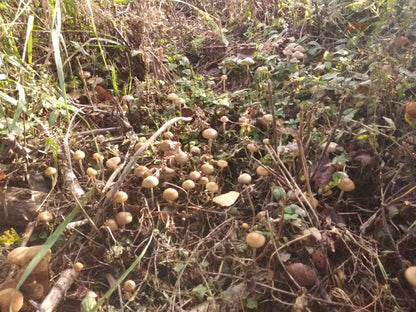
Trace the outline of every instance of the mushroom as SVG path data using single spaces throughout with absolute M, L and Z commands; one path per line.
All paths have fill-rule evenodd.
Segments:
M 188 157 L 187 153 L 186 153 L 181 150 L 180 150 L 175 154 L 174 159 L 175 163 L 179 164 L 183 164 L 187 162 L 189 158 Z
M 44 245 L 36 245 L 29 247 L 18 247 L 13 250 L 8 254 L 7 259 L 8 263 L 14 265 L 18 265 L 22 267 L 26 266 L 40 250 Z M 48 267 L 49 262 L 51 258 L 51 253 L 50 248 L 38 264 L 32 271 L 32 273 L 37 273 L 44 272 Z
M 208 139 L 209 148 L 209 152 L 210 150 L 211 152 L 212 142 L 218 135 L 218 133 L 215 129 L 211 128 L 207 128 L 209 129 L 205 129 L 202 133 L 202 136 L 206 139 Z
M 411 285 L 416 286 L 416 266 L 411 266 L 406 269 L 404 274 L 406 279 Z
M 338 188 L 345 192 L 349 192 L 354 190 L 355 188 L 355 186 L 354 181 L 347 177 L 346 178 L 342 178 L 337 185 Z
M 166 140 L 167 139 L 172 140 L 174 138 L 174 134 L 172 132 L 168 131 L 164 133 L 163 136 Z
M 206 163 L 201 166 L 201 172 L 206 175 L 212 174 L 211 173 L 215 170 L 213 166 L 210 164 Z
M 252 143 L 248 143 L 246 146 L 248 150 L 252 153 L 257 152 L 258 150 L 258 148 L 256 144 Z
M 186 101 L 184 98 L 178 97 L 175 101 L 174 99 L 174 104 L 178 105 L 179 111 L 181 111 L 182 105 L 183 105 L 187 102 Z
M 45 175 L 49 177 L 56 175 L 57 171 L 56 168 L 52 167 L 47 167 L 44 172 Z
M 269 175 L 269 171 L 263 166 L 258 166 L 256 169 L 256 171 L 257 175 L 262 176 L 267 176 Z
M 23 306 L 24 301 L 23 294 L 19 291 L 15 291 L 15 289 L 13 288 L 6 288 L 2 290 L 0 290 L 0 311 L 3 312 L 18 312 Z
M 247 234 L 246 238 L 246 242 L 248 246 L 255 249 L 260 248 L 264 246 L 266 242 L 266 240 L 265 236 L 259 233 L 255 232 L 251 232 Z
M 98 173 L 97 170 L 94 169 L 90 167 L 88 168 L 87 168 L 86 172 L 89 177 L 94 181 L 95 181 L 95 177 L 96 177 Z
M 76 262 L 73 267 L 74 271 L 78 272 L 82 270 L 84 268 L 84 264 L 80 262 Z
M 121 203 L 123 204 L 126 200 L 127 202 L 128 197 L 127 193 L 126 193 L 122 191 L 118 191 L 118 193 L 117 191 L 113 197 L 113 201 L 116 203 Z
M 193 171 L 189 173 L 189 178 L 194 181 L 196 181 L 200 179 L 201 177 L 201 173 L 198 171 Z
M 173 102 L 180 97 L 176 94 L 174 93 L 169 93 L 167 96 L 167 98 L 168 100 Z
M 145 173 L 150 169 L 145 166 L 139 166 L 134 169 L 134 175 L 138 177 L 142 177 L 146 174 Z
M 219 187 L 217 183 L 215 182 L 207 182 L 205 185 L 206 190 L 211 193 L 214 193 L 218 191 Z
M 118 166 L 121 161 L 121 158 L 117 156 L 111 158 L 106 161 L 106 167 L 113 170 L 116 170 Z
M 225 93 L 226 91 L 226 81 L 228 78 L 228 76 L 224 74 L 224 75 L 221 76 L 221 80 L 223 84 L 223 89 Z
M 175 201 L 178 197 L 179 194 L 178 193 L 174 188 L 168 188 L 164 190 L 162 194 L 163 199 L 167 200 L 165 201 L 171 202 Z
M 217 166 L 221 168 L 222 169 L 226 168 L 228 166 L 228 162 L 225 160 L 218 160 L 217 162 Z
M 229 118 L 228 117 L 224 115 L 225 116 L 221 116 L 220 119 L 221 123 L 222 121 L 223 127 L 223 131 L 225 134 L 226 130 L 226 123 L 229 122 Z
M 104 156 L 103 156 L 99 153 L 94 153 L 92 157 L 95 159 L 100 169 L 102 168 L 103 160 L 104 160 Z
M 136 289 L 136 283 L 132 280 L 128 280 L 126 281 L 125 281 L 123 285 L 123 289 L 128 292 L 134 292 Z
M 118 230 L 118 225 L 115 219 L 109 219 L 104 222 L 103 226 L 108 227 L 111 231 L 115 231 Z
M 131 213 L 129 212 L 122 211 L 122 212 L 117 213 L 115 217 L 115 220 L 118 226 L 123 226 L 128 224 L 132 222 L 133 221 L 133 217 Z
M 159 184 L 159 179 L 156 177 L 152 175 L 150 175 L 145 178 L 142 183 L 142 187 L 147 188 L 153 189 L 155 187 Z
M 36 219 L 36 220 L 38 223 L 41 222 L 46 223 L 46 224 L 50 222 L 54 219 L 54 217 L 52 213 L 48 211 L 42 211 L 41 213 L 40 211 Z
M 185 180 L 182 184 L 183 185 L 181 185 L 183 189 L 187 190 L 187 191 L 192 189 L 195 188 L 195 182 L 193 180 L 187 179 L 189 180 Z
M 246 173 L 241 174 L 238 178 L 238 182 L 241 184 L 250 184 L 252 179 L 250 175 Z
M 149 188 L 151 192 L 151 196 L 152 202 L 154 201 L 154 197 L 153 188 L 157 186 L 159 184 L 159 180 L 156 176 L 150 175 L 151 176 L 147 176 L 142 182 L 142 187 L 147 188 Z
M 84 172 L 83 165 L 82 166 L 82 161 L 85 157 L 85 153 L 83 151 L 79 150 L 78 150 L 74 152 L 73 156 L 74 160 L 78 161 L 82 172 Z

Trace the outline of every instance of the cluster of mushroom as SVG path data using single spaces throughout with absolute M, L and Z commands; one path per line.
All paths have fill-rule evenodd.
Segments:
M 295 43 L 289 43 L 283 51 L 283 55 L 287 56 L 289 62 L 293 63 L 297 63 L 302 62 L 305 58 L 305 54 L 304 54 L 306 51 L 304 47 Z
M 15 278 L 5 283 L 0 291 L 0 312 L 7 312 L 11 311 L 16 312 L 23 308 L 24 298 L 32 300 L 38 300 L 44 298 L 50 287 L 48 266 L 51 258 L 51 251 L 49 250 L 34 269 L 21 287 L 22 291 L 15 292 L 15 288 L 18 280 L 29 263 L 44 245 L 35 245 L 37 246 L 25 247 L 18 247 L 11 251 L 7 257 L 7 262 L 12 265 L 16 265 L 20 268 Z

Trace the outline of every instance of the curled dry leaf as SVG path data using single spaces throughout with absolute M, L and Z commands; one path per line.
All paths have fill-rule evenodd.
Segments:
M 240 195 L 240 193 L 235 191 L 230 191 L 230 192 L 214 197 L 213 200 L 214 203 L 218 204 L 223 207 L 228 207 L 234 204 Z
M 301 286 L 309 287 L 314 285 L 317 281 L 317 275 L 314 269 L 311 267 L 302 263 L 293 263 L 291 264 L 286 266 L 286 269 L 297 283 Z

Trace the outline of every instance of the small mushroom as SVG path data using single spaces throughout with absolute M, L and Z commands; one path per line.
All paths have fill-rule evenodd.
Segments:
M 52 167 L 47 167 L 44 172 L 45 175 L 49 177 L 56 175 L 57 171 L 56 168 Z
M 217 183 L 215 182 L 207 182 L 205 185 L 206 190 L 211 193 L 214 193 L 218 191 L 219 187 Z
M 189 180 L 185 180 L 182 184 L 183 185 L 181 185 L 183 189 L 187 190 L 191 190 L 191 189 L 195 188 L 195 182 L 193 180 L 187 179 Z
M 169 202 L 171 202 L 175 201 L 178 197 L 179 195 L 177 191 L 173 188 L 168 188 L 164 190 L 162 194 L 163 199 L 164 199 Z
M 118 225 L 115 219 L 109 219 L 104 222 L 103 226 L 107 227 L 113 232 L 117 230 L 118 230 Z
M 256 171 L 257 175 L 262 176 L 267 176 L 269 175 L 269 171 L 263 166 L 258 166 L 256 169 Z
M 249 247 L 257 249 L 258 248 L 260 248 L 264 246 L 266 242 L 266 237 L 263 235 L 259 233 L 255 232 L 251 232 L 247 234 L 246 238 L 246 242 Z
M 354 181 L 347 177 L 342 179 L 341 179 L 339 183 L 337 185 L 338 188 L 345 192 L 349 192 L 354 190 L 355 188 L 355 186 Z
M 113 197 L 113 201 L 116 203 L 125 203 L 123 202 L 127 201 L 128 197 L 127 193 L 126 193 L 122 191 L 118 191 L 118 193 L 117 191 Z
M 79 272 L 84 268 L 84 264 L 80 262 L 76 262 L 73 267 L 74 271 Z
M 144 179 L 142 183 L 142 187 L 146 188 L 150 188 L 151 189 L 155 187 L 159 184 L 159 179 L 156 177 L 152 175 L 150 175 Z
M 116 170 L 118 166 L 121 161 L 121 158 L 117 156 L 111 158 L 106 161 L 106 167 L 113 170 Z
M 0 290 L 0 311 L 3 312 L 17 312 L 23 307 L 24 299 L 23 294 L 19 291 L 15 291 L 15 289 L 13 288 L 7 288 Z
M 83 165 L 82 166 L 82 161 L 85 157 L 85 153 L 83 151 L 79 150 L 78 150 L 74 152 L 73 156 L 74 160 L 78 161 L 82 172 L 84 172 Z
M 250 184 L 252 179 L 250 175 L 246 173 L 241 174 L 238 178 L 238 182 L 241 184 Z
M 128 280 L 126 281 L 125 281 L 123 285 L 123 289 L 128 292 L 134 292 L 136 289 L 136 283 L 132 280 Z
M 226 168 L 228 166 L 228 162 L 225 160 L 218 160 L 217 162 L 217 166 L 221 168 L 222 169 Z
M 131 213 L 129 212 L 122 211 L 122 212 L 117 213 L 115 217 L 115 220 L 118 226 L 123 226 L 128 224 L 132 222 L 133 221 L 133 217 Z
M 416 266 L 411 266 L 406 269 L 404 274 L 406 279 L 411 285 L 416 286 Z
M 214 172 L 215 169 L 214 168 L 211 164 L 206 163 L 202 165 L 200 169 L 203 174 L 208 175 Z
M 218 135 L 218 132 L 216 130 L 212 128 L 207 128 L 209 129 L 205 129 L 202 133 L 202 136 L 206 139 L 208 139 L 209 149 L 211 152 L 212 142 Z
M 194 181 L 198 181 L 201 177 L 201 173 L 198 171 L 194 171 L 190 172 L 188 176 L 189 176 L 190 179 Z

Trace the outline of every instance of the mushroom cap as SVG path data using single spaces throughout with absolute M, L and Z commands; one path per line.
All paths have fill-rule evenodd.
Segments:
M 136 287 L 136 283 L 132 280 L 126 280 L 123 285 L 123 289 L 128 292 L 132 292 L 135 291 Z
M 96 170 L 90 167 L 89 168 L 88 167 L 86 171 L 87 175 L 89 175 L 91 177 L 95 177 L 98 173 Z
M 252 143 L 248 143 L 247 146 L 246 146 L 249 151 L 253 153 L 257 151 L 258 151 L 258 146 L 257 148 L 256 144 Z
M 56 168 L 52 167 L 47 167 L 44 172 L 45 175 L 47 176 L 51 176 L 56 174 L 57 172 Z
M 184 98 L 178 97 L 178 98 L 174 100 L 174 103 L 177 105 L 182 105 L 186 103 L 186 100 Z
M 147 188 L 152 188 L 156 187 L 159 183 L 159 179 L 156 177 L 152 175 L 150 175 L 144 179 L 142 183 L 142 187 Z
M 192 180 L 188 179 L 183 182 L 181 186 L 186 190 L 190 190 L 194 188 L 195 188 L 195 182 Z
M 228 79 L 228 76 L 224 74 L 224 75 L 221 76 L 221 80 L 224 81 Z
M 85 158 L 85 153 L 83 151 L 79 150 L 78 150 L 74 152 L 73 157 L 76 160 L 81 160 Z
M 181 150 L 179 151 L 177 151 L 179 152 L 175 154 L 174 159 L 176 163 L 181 164 L 186 163 L 188 160 L 189 159 L 187 153 L 186 153 Z
M 252 179 L 251 177 L 248 173 L 245 173 L 241 174 L 238 178 L 238 182 L 241 184 L 250 184 Z
M 51 222 L 54 218 L 53 214 L 51 212 L 47 211 L 42 211 L 41 213 L 40 211 L 36 219 L 37 222 Z
M 355 188 L 355 186 L 354 181 L 347 177 L 342 179 L 341 179 L 339 183 L 337 185 L 342 191 L 347 192 L 353 191 Z
M 143 177 L 145 173 L 150 169 L 145 166 L 139 166 L 134 169 L 134 175 L 138 177 Z
M 211 192 L 215 192 L 218 191 L 219 188 L 217 183 L 215 182 L 207 182 L 205 186 L 207 191 Z
M 251 232 L 247 234 L 246 238 L 246 242 L 249 247 L 254 248 L 259 248 L 264 246 L 266 242 L 266 240 L 265 236 L 259 233 L 255 232 Z
M 405 111 L 407 115 L 411 118 L 416 118 L 416 101 L 411 101 L 406 104 L 406 109 Z
M 0 291 L 0 308 L 1 312 L 7 312 L 11 311 L 13 312 L 17 312 L 23 307 L 24 299 L 23 294 L 19 291 L 15 292 L 15 288 L 7 288 Z
M 203 173 L 207 175 L 213 172 L 214 172 L 215 169 L 214 168 L 211 164 L 205 163 L 201 166 L 201 168 L 200 169 L 202 173 Z
M 162 196 L 166 201 L 173 201 L 177 199 L 179 195 L 175 188 L 168 188 L 164 190 Z
M 404 274 L 406 279 L 411 285 L 416 286 L 416 266 L 411 266 L 406 269 Z
M 103 225 L 104 226 L 108 227 L 111 231 L 116 231 L 118 229 L 118 225 L 115 219 L 109 219 L 105 221 Z
M 305 57 L 305 55 L 300 51 L 295 51 L 291 56 L 291 57 L 296 59 L 299 60 L 303 60 Z
M 242 64 L 247 65 L 251 65 L 255 64 L 255 62 L 252 58 L 248 57 L 244 58 L 241 62 Z
M 106 161 L 106 167 L 110 169 L 114 169 L 113 170 L 117 169 L 118 165 L 121 161 L 121 158 L 117 156 L 111 158 Z
M 196 181 L 200 179 L 201 177 L 201 173 L 198 171 L 193 171 L 189 173 L 189 178 L 194 181 Z
M 170 131 L 168 131 L 164 133 L 163 136 L 165 139 L 170 139 L 170 140 L 174 138 L 174 134 Z
M 221 168 L 226 168 L 228 166 L 228 162 L 225 160 L 218 160 L 217 162 L 217 166 Z
M 269 175 L 269 171 L 264 167 L 262 166 L 258 166 L 256 169 L 256 171 L 257 175 L 262 176 L 267 176 Z
M 170 93 L 167 95 L 167 99 L 171 101 L 174 101 L 180 97 L 176 94 L 174 93 Z
M 228 117 L 224 115 L 225 116 L 221 116 L 220 119 L 220 121 L 223 123 L 225 123 L 229 121 L 229 118 Z
M 218 136 L 218 132 L 215 129 L 211 128 L 207 128 L 209 129 L 205 129 L 202 133 L 202 136 L 206 139 L 210 140 L 214 139 Z
M 133 217 L 131 213 L 129 212 L 124 211 L 117 213 L 115 217 L 115 220 L 119 226 L 123 226 L 128 224 L 132 222 L 133 221 Z
M 77 263 L 74 263 L 73 269 L 77 272 L 81 271 L 84 267 L 84 264 L 80 262 L 75 262 Z
M 125 203 L 123 202 L 127 201 L 128 197 L 127 193 L 126 193 L 122 191 L 117 191 L 119 192 L 116 192 L 113 198 L 113 201 L 117 203 Z
M 102 155 L 98 153 L 94 153 L 93 156 L 94 159 L 98 161 L 102 161 L 104 160 L 104 156 L 102 156 Z

